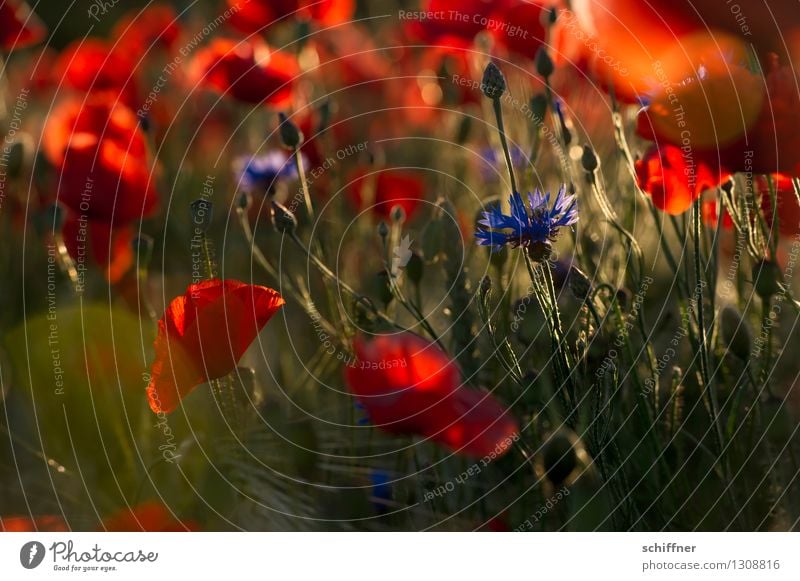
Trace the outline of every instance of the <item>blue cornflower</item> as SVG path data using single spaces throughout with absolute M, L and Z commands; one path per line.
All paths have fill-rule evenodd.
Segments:
M 516 192 L 510 197 L 511 215 L 504 215 L 498 205 L 492 205 L 483 214 L 483 219 L 477 223 L 482 227 L 476 231 L 475 236 L 479 245 L 491 246 L 494 253 L 507 245 L 513 248 L 522 246 L 529 250 L 540 249 L 548 249 L 561 227 L 569 227 L 578 221 L 577 202 L 574 195 L 567 195 L 563 185 L 550 206 L 550 193 L 543 195 L 538 189 L 532 194 L 528 194 L 528 208 L 520 194 Z
M 252 193 L 257 191 L 264 192 L 271 192 L 279 181 L 295 179 L 298 177 L 298 171 L 294 160 L 286 152 L 275 150 L 258 156 L 238 158 L 234 164 L 235 176 L 242 190 Z

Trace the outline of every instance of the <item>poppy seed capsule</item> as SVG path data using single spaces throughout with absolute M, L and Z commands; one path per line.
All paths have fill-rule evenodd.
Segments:
M 767 300 L 774 295 L 780 293 L 782 290 L 783 277 L 780 268 L 775 262 L 765 259 L 754 265 L 752 272 L 755 290 L 762 300 Z
M 535 64 L 537 73 L 545 79 L 547 79 L 554 73 L 554 66 L 553 62 L 544 46 L 540 46 L 535 57 Z
M 720 316 L 720 326 L 721 336 L 728 350 L 741 360 L 746 361 L 749 359 L 752 346 L 752 341 L 749 326 L 737 309 L 729 305 L 722 309 Z
M 203 233 L 207 232 L 212 220 L 213 203 L 205 199 L 197 199 L 190 204 L 193 225 Z
M 290 149 L 295 149 L 299 147 L 303 140 L 303 134 L 295 124 L 289 120 L 284 112 L 279 113 L 280 127 L 280 137 L 284 146 Z
M 297 225 L 297 221 L 293 213 L 282 205 L 276 202 L 272 202 L 272 221 L 275 228 L 282 233 L 293 233 Z
M 481 90 L 486 97 L 491 99 L 498 100 L 506 90 L 506 81 L 502 72 L 496 64 L 490 61 L 484 71 L 481 86 Z

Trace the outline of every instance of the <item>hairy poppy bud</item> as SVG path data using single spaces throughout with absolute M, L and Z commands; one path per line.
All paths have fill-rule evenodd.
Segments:
M 550 482 L 555 486 L 559 486 L 565 483 L 574 472 L 578 464 L 578 458 L 576 450 L 577 437 L 570 431 L 563 429 L 556 432 L 550 436 L 543 446 L 541 459 L 543 471 Z
M 202 231 L 200 232 L 206 233 L 211 224 L 212 220 L 213 203 L 208 200 L 204 199 L 198 199 L 190 204 L 192 219 L 194 225 Z
M 728 350 L 741 360 L 747 361 L 750 356 L 752 345 L 751 335 L 749 326 L 737 309 L 729 305 L 722 309 L 720 316 L 720 326 L 721 336 Z
M 584 301 L 588 299 L 592 293 L 593 287 L 591 282 L 587 275 L 574 265 L 570 269 L 568 276 L 568 286 L 573 295 L 579 300 Z
M 540 93 L 533 96 L 530 100 L 529 107 L 534 119 L 537 124 L 542 124 L 547 110 L 548 104 L 546 95 Z
M 238 208 L 244 211 L 248 210 L 251 204 L 251 195 L 247 192 L 240 192 L 237 198 L 236 202 Z
M 765 259 L 754 265 L 752 272 L 755 290 L 762 300 L 767 300 L 774 295 L 782 291 L 783 276 L 779 266 L 775 262 Z
M 481 86 L 481 90 L 486 97 L 496 100 L 500 98 L 506 90 L 506 80 L 501 70 L 491 60 L 484 70 Z
M 280 127 L 280 137 L 284 146 L 290 149 L 295 149 L 299 147 L 303 140 L 303 135 L 299 128 L 291 121 L 288 118 L 284 112 L 279 113 Z
M 381 220 L 378 225 L 377 229 L 379 237 L 384 240 L 388 237 L 389 233 L 389 228 L 387 224 L 384 220 Z
M 583 152 L 581 158 L 581 162 L 583 167 L 586 172 L 592 173 L 599 168 L 599 162 L 597 157 L 592 147 L 588 145 L 584 145 Z
M 394 223 L 399 224 L 403 223 L 406 218 L 406 213 L 403 207 L 399 204 L 393 206 L 391 212 L 391 219 Z
M 292 233 L 297 226 L 297 221 L 293 213 L 286 208 L 281 204 L 276 202 L 272 202 L 272 221 L 275 228 L 282 233 Z
M 547 79 L 554 73 L 554 65 L 552 60 L 547 51 L 546 47 L 542 44 L 537 51 L 535 58 L 535 65 L 538 74 L 545 79 Z
M 420 255 L 416 251 L 412 251 L 409 261 L 406 266 L 406 273 L 410 280 L 416 284 L 420 283 L 423 277 L 424 271 L 424 263 Z

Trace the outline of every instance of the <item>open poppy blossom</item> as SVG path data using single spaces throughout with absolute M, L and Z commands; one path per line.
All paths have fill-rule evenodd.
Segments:
M 542 20 L 542 13 L 546 8 L 557 7 L 559 2 L 552 0 L 538 0 L 534 2 L 527 0 L 514 0 L 492 14 L 489 30 L 495 40 L 498 44 L 523 57 L 532 59 L 538 49 L 545 41 L 545 29 Z
M 34 517 L 22 516 L 12 516 L 0 517 L 0 532 L 68 532 L 70 529 L 64 519 L 60 516 L 48 515 Z
M 272 50 L 264 43 L 257 40 L 250 42 L 216 38 L 207 46 L 197 52 L 190 69 L 190 78 L 193 83 L 201 85 L 243 102 L 254 104 L 264 103 L 274 106 L 286 105 L 291 96 L 294 81 L 299 73 L 299 67 L 295 58 L 287 53 Z
M 150 407 L 156 413 L 174 411 L 182 399 L 198 385 L 226 376 L 234 370 L 239 360 L 264 326 L 285 302 L 278 292 L 266 287 L 249 285 L 233 280 L 213 279 L 188 286 L 185 294 L 173 299 L 159 322 L 155 348 L 156 357 L 152 367 L 151 379 L 147 391 Z
M 422 178 L 415 173 L 405 170 L 398 170 L 386 169 L 375 172 L 370 172 L 365 169 L 359 169 L 350 176 L 350 183 L 347 190 L 348 196 L 354 207 L 360 210 L 369 209 L 377 216 L 384 219 L 388 219 L 394 206 L 401 206 L 409 218 L 417 208 L 424 196 L 424 184 Z
M 181 532 L 199 530 L 195 522 L 178 520 L 167 507 L 156 501 L 148 501 L 133 507 L 124 508 L 103 520 L 103 528 L 108 532 Z
M 273 25 L 290 21 L 293 17 L 305 20 L 313 20 L 324 26 L 329 26 L 345 22 L 351 19 L 355 10 L 355 0 L 253 0 L 243 3 L 239 0 L 227 0 L 227 4 L 230 9 L 236 8 L 231 16 L 230 21 L 233 26 L 247 34 L 253 34 L 264 30 Z
M 48 118 L 44 130 L 44 152 L 48 160 L 57 168 L 59 175 L 57 199 L 72 211 L 84 215 L 90 220 L 98 220 L 109 223 L 128 223 L 150 215 L 155 209 L 158 196 L 155 187 L 155 177 L 145 138 L 135 114 L 126 107 L 97 95 L 84 102 L 80 99 L 67 100 L 58 105 Z
M 463 386 L 459 369 L 442 350 L 417 335 L 406 332 L 395 335 L 383 335 L 371 338 L 358 337 L 354 343 L 356 361 L 345 369 L 345 379 L 349 390 L 359 399 L 370 419 L 377 427 L 392 433 L 421 435 L 464 455 L 478 457 L 494 454 L 498 456 L 507 451 L 518 431 L 518 425 L 509 412 L 491 394 Z
M 420 8 L 420 12 L 432 15 L 430 18 L 416 19 L 409 22 L 408 29 L 411 34 L 433 44 L 451 46 L 461 46 L 466 47 L 472 43 L 476 35 L 485 29 L 492 13 L 502 10 L 508 5 L 508 0 L 425 0 Z
M 637 181 L 640 188 L 651 196 L 654 206 L 672 215 L 678 215 L 688 210 L 696 199 L 706 190 L 718 187 L 727 178 L 724 172 L 699 159 L 685 156 L 680 148 L 670 145 L 660 147 L 652 146 L 647 152 L 644 157 L 636 162 Z
M 0 4 L 0 48 L 6 51 L 22 48 L 39 43 L 46 36 L 46 28 L 31 10 L 25 2 L 14 0 L 6 0 Z

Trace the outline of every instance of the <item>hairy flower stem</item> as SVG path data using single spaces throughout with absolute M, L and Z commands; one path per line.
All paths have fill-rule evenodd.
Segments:
M 502 147 L 512 189 L 512 192 L 518 192 L 516 180 L 511 156 L 504 127 L 502 108 L 501 102 L 499 97 L 492 99 L 493 109 L 497 124 L 498 131 Z
M 557 391 L 567 414 L 566 422 L 573 428 L 577 420 L 576 407 L 576 395 L 571 376 L 571 363 L 561 323 L 557 302 L 557 298 L 549 265 L 546 261 L 536 266 L 525 251 L 525 262 L 533 285 L 535 290 L 535 294 L 547 322 L 550 334 L 554 358 L 554 369 L 558 386 Z

